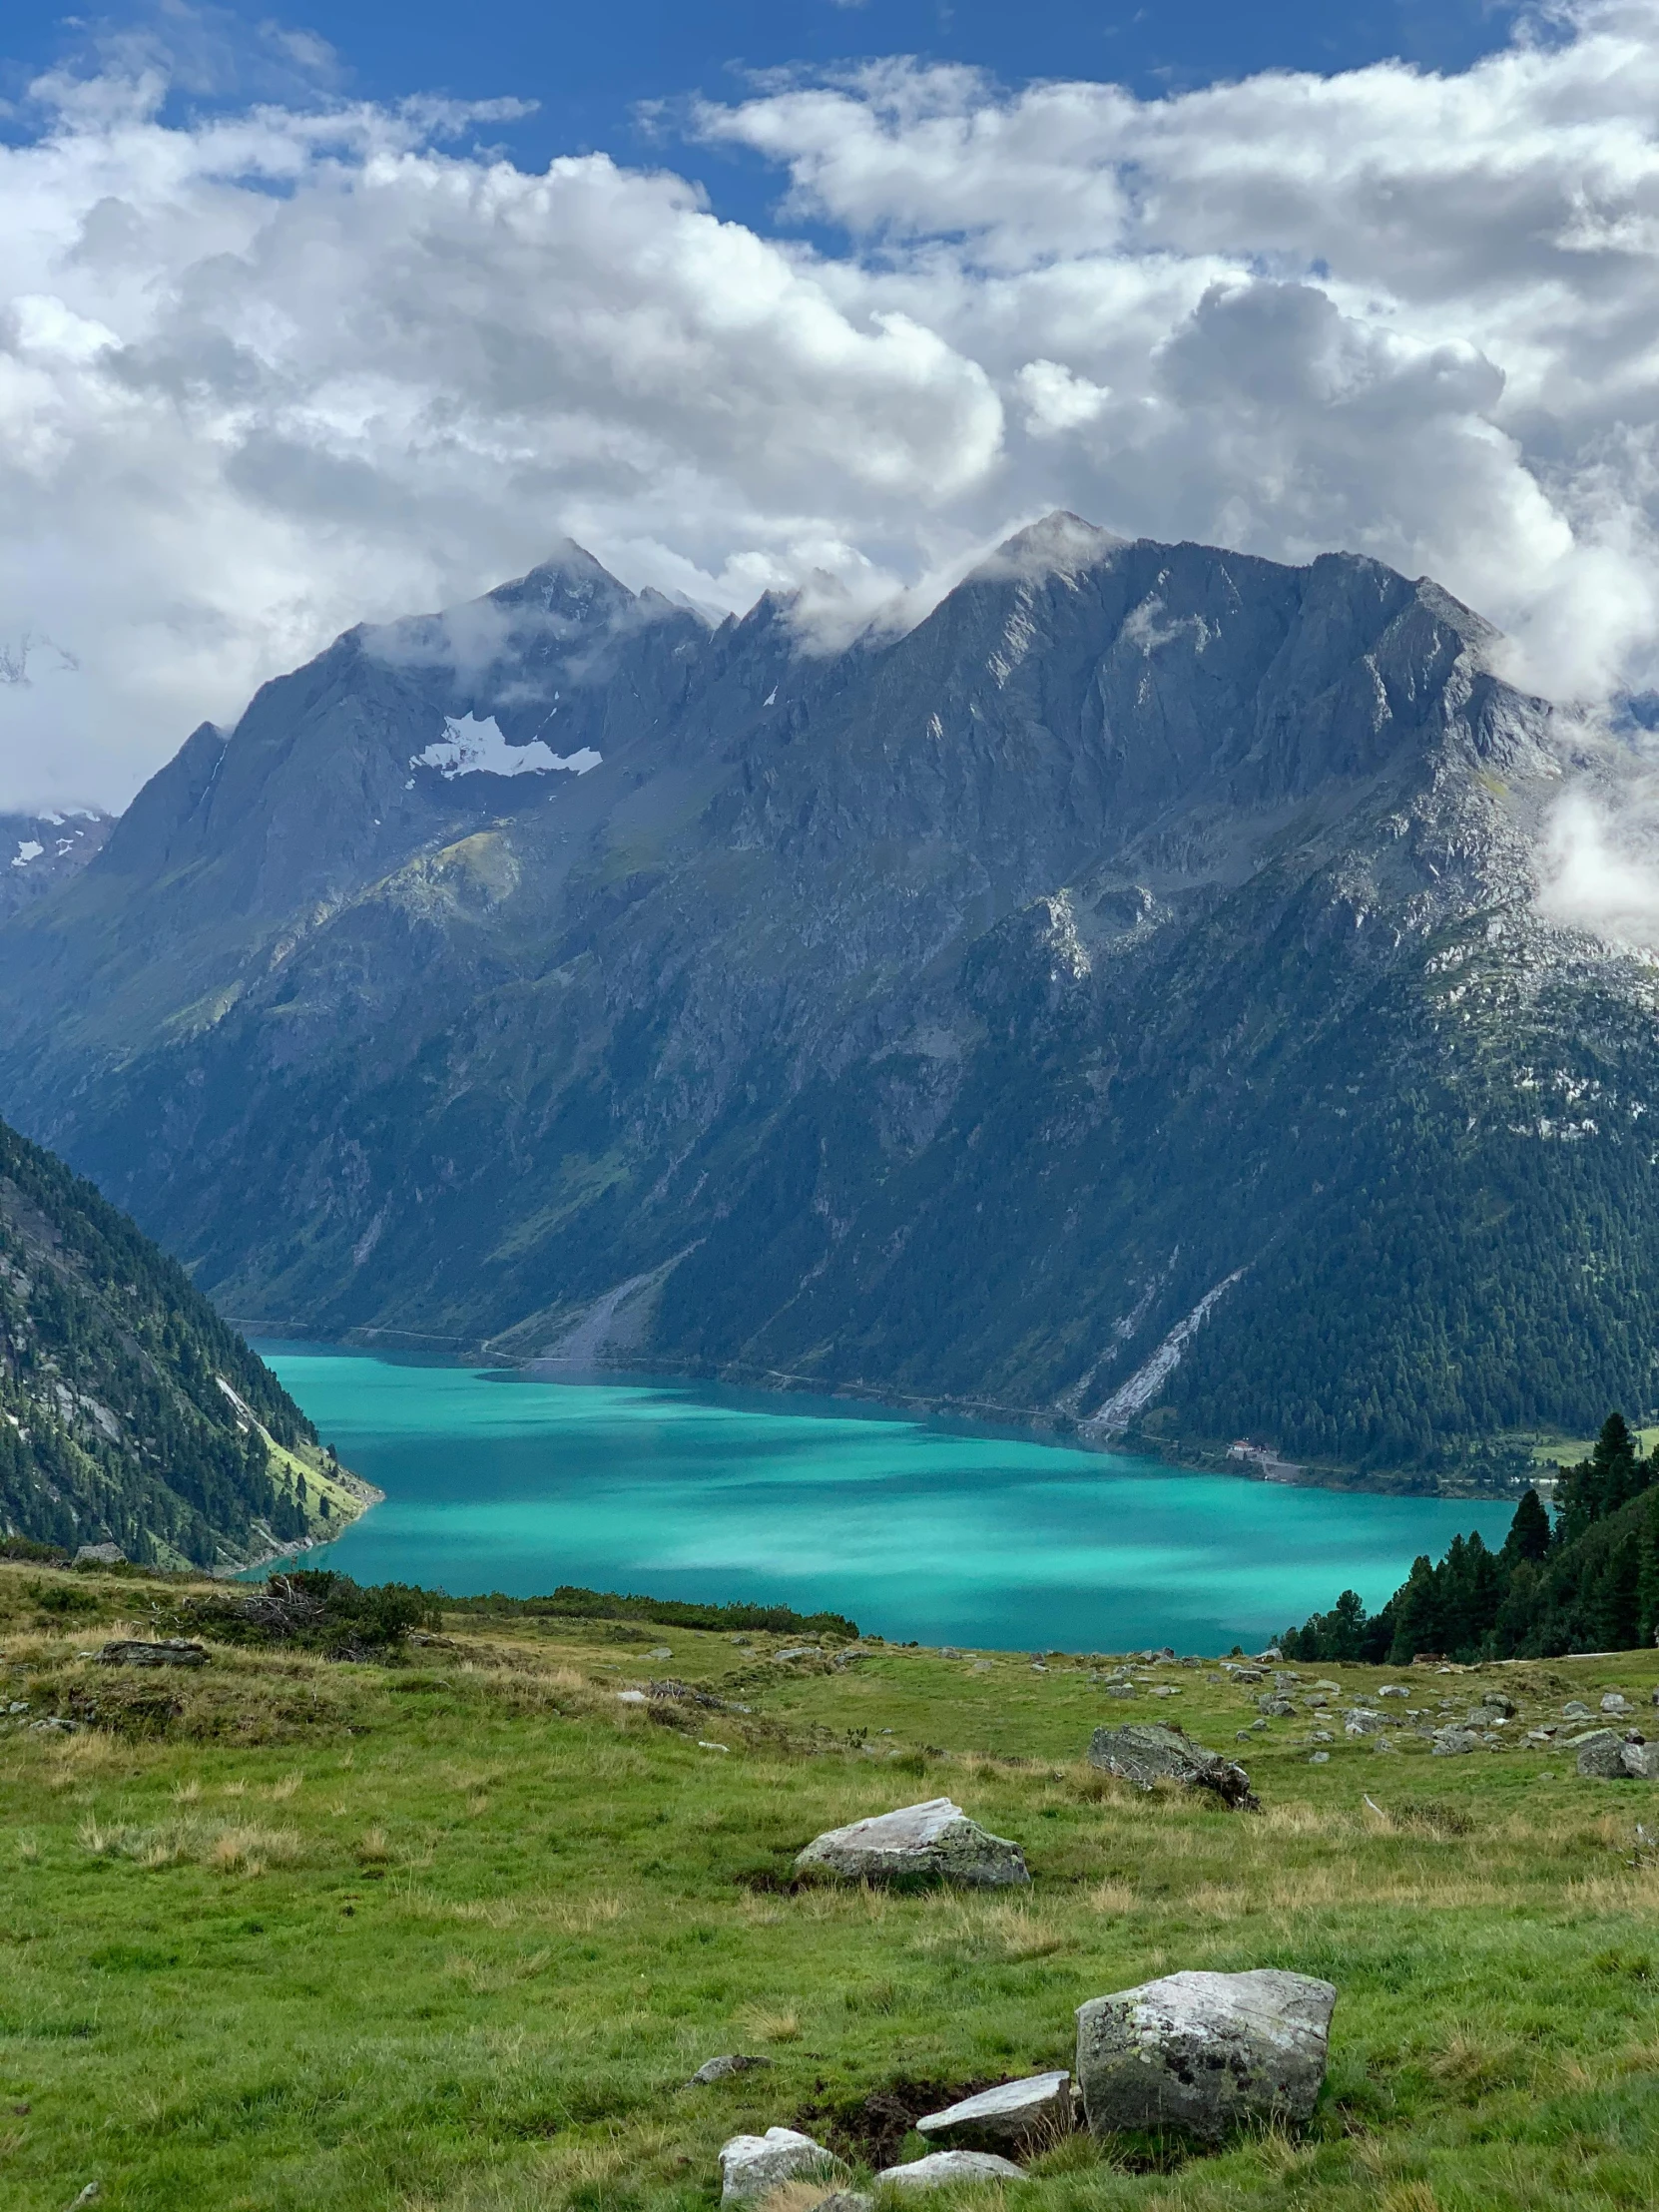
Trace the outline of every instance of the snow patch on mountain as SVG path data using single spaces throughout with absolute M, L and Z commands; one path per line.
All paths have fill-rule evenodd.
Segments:
M 38 840 L 24 839 L 19 842 L 18 851 L 11 863 L 15 867 L 22 867 L 43 854 L 44 846 Z
M 479 719 L 470 713 L 462 719 L 445 717 L 445 737 L 410 758 L 410 767 L 435 769 L 447 780 L 478 773 L 507 777 L 563 771 L 580 776 L 601 764 L 602 755 L 590 748 L 583 748 L 568 756 L 558 756 L 539 738 L 519 747 L 510 745 L 493 717 Z

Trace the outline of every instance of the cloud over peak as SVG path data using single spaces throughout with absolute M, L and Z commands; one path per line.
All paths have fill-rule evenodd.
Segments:
M 468 136 L 484 117 L 438 105 L 348 106 L 324 91 L 177 127 L 162 121 L 154 57 L 41 82 L 36 136 L 0 150 L 0 647 L 42 632 L 67 644 L 81 667 L 0 691 L 0 800 L 122 799 L 204 714 L 230 718 L 254 684 L 350 624 L 471 597 L 572 534 L 627 580 L 734 609 L 777 587 L 853 624 L 895 593 L 915 612 L 1022 518 L 1068 508 L 1126 536 L 1197 537 L 1292 560 L 1340 546 L 1439 580 L 1510 633 L 1513 672 L 1537 687 L 1584 700 L 1656 678 L 1659 481 L 1659 0 L 1590 0 L 1456 77 L 1387 64 L 1332 78 L 1276 73 L 1153 102 L 1095 83 L 1003 90 L 971 73 L 888 62 L 833 82 L 781 85 L 698 115 L 698 131 L 778 163 L 793 206 L 848 243 L 815 250 L 720 220 L 693 179 L 583 155 L 526 175 Z

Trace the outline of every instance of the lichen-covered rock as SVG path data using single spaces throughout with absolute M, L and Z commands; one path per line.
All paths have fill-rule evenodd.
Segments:
M 1089 1763 L 1148 1791 L 1162 1780 L 1213 1793 L 1232 1809 L 1255 1809 L 1257 1804 L 1246 1769 L 1188 1739 L 1180 1729 L 1162 1724 L 1133 1724 L 1095 1730 L 1088 1753 Z
M 797 1871 L 819 1870 L 847 1879 L 886 1882 L 909 1879 L 941 1881 L 971 1887 L 1003 1887 L 1029 1884 L 1030 1876 L 1019 1846 L 979 1828 L 949 1798 L 939 1798 L 862 1820 L 819 1836 L 796 1858 Z
M 915 2121 L 917 2131 L 930 2141 L 961 2147 L 1012 2146 L 1034 2143 L 1072 2130 L 1074 2120 L 1071 2075 L 1063 2069 L 998 2085 Z
M 1623 1779 L 1628 1773 L 1623 1756 L 1626 1747 L 1622 1733 L 1612 1729 L 1599 1729 L 1573 1740 L 1578 1774 L 1582 1776 L 1601 1779 Z
M 956 2149 L 930 2153 L 915 2161 L 882 2169 L 875 2177 L 877 2184 L 921 2190 L 968 2181 L 1024 2180 L 1025 2176 L 1017 2165 L 996 2154 L 968 2149 Z
M 1651 1781 L 1659 1780 L 1659 1743 L 1631 1743 L 1627 1741 L 1622 1745 L 1621 1758 L 1625 1773 L 1636 1779 Z
M 1463 1727 L 1454 1725 L 1440 1728 L 1434 1732 L 1430 1752 L 1436 1756 L 1451 1756 L 1471 1753 L 1477 1748 L 1479 1739 L 1473 1731 Z
M 762 2136 L 742 2134 L 729 2139 L 718 2154 L 723 2178 L 722 2205 L 749 2203 L 762 2198 L 786 2181 L 831 2172 L 835 2162 L 831 2153 L 809 2136 L 792 2129 L 773 2126 Z
M 1189 1970 L 1087 2002 L 1078 2008 L 1077 2072 L 1089 2127 L 1098 2136 L 1122 2130 L 1175 2129 L 1212 2142 L 1246 2120 L 1275 2120 L 1301 2125 L 1314 2111 L 1326 2069 L 1330 2022 L 1338 1991 L 1328 1982 L 1275 1968 L 1231 1974 Z
M 1348 1713 L 1345 1719 L 1345 1734 L 1351 1737 L 1363 1737 L 1377 1735 L 1389 1725 L 1387 1718 L 1380 1713 L 1364 1708 L 1355 1708 Z

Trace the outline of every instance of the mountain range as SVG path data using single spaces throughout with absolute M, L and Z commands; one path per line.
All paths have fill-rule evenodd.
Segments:
M 257 696 L 233 731 L 204 724 L 146 787 L 87 865 L 0 924 L 0 1110 L 62 1153 L 178 1256 L 223 1313 L 264 1327 L 577 1369 L 606 1364 L 873 1393 L 1207 1453 L 1233 1440 L 1316 1467 L 1429 1479 L 1487 1464 L 1493 1438 L 1540 1425 L 1578 1433 L 1659 1395 L 1659 1208 L 1644 1121 L 1659 1098 L 1651 967 L 1546 918 L 1536 898 L 1539 837 L 1569 775 L 1620 775 L 1546 705 L 1502 681 L 1495 633 L 1436 586 L 1346 554 L 1295 567 L 1197 545 L 1122 541 L 1060 514 L 1014 537 L 910 629 L 835 640 L 780 596 L 726 621 L 620 583 L 576 546 L 468 607 L 348 634 Z

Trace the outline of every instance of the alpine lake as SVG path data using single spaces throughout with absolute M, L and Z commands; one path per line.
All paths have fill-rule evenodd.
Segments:
M 1509 1502 L 1373 1495 L 1174 1470 L 1159 1462 L 823 1399 L 766 1395 L 643 1379 L 554 1382 L 285 1343 L 258 1347 L 343 1462 L 386 1492 L 384 1500 L 302 1564 L 462 1593 L 544 1594 L 562 1584 L 707 1602 L 735 1600 L 840 1612 L 888 1639 L 1017 1649 L 1253 1648 L 1353 1587 L 1372 1608 L 1386 1600 L 1421 1551 L 1437 1556 L 1460 1530 L 1500 1543 L 1513 1513 Z

